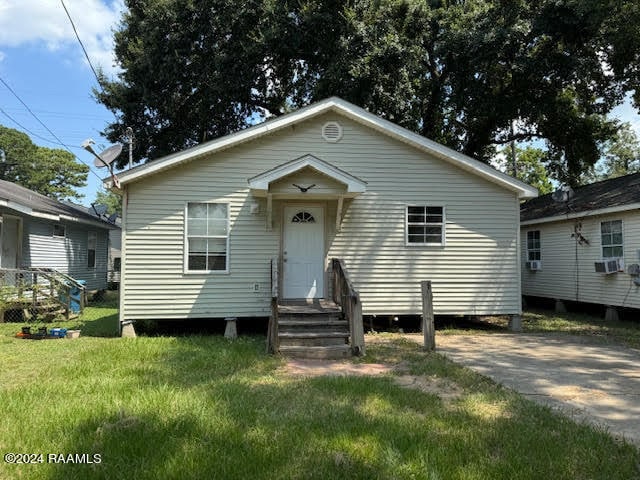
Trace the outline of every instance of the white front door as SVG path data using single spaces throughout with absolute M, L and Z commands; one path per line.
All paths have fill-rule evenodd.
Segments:
M 303 298 L 308 299 L 323 298 L 324 292 L 324 212 L 322 207 L 316 206 L 285 206 L 283 224 L 283 298 Z

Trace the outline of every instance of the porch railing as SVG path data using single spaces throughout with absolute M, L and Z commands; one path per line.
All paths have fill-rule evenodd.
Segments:
M 85 286 L 66 274 L 53 269 L 42 268 L 15 269 L 11 268 L 0 268 L 0 321 L 4 320 L 4 310 L 30 310 L 36 314 L 37 309 L 49 305 L 55 305 L 63 309 L 66 319 L 70 318 L 72 310 L 72 302 L 77 302 L 78 313 L 84 310 L 87 298 Z M 77 297 L 72 295 L 77 292 Z
M 333 300 L 336 304 L 340 305 L 344 316 L 349 322 L 351 348 L 354 355 L 364 355 L 365 351 L 364 330 L 362 314 L 362 306 L 359 293 L 354 287 L 351 281 L 343 260 L 334 258 L 332 261 L 332 274 Z
M 271 259 L 270 263 L 271 273 L 271 314 L 269 319 L 267 337 L 267 352 L 273 354 L 277 353 L 279 349 L 278 322 L 278 311 L 279 289 L 279 282 L 278 284 L 279 274 L 278 270 L 279 260 L 277 257 Z

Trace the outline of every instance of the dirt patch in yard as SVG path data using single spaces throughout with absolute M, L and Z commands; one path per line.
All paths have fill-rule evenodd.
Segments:
M 290 375 L 307 377 L 330 376 L 373 376 L 393 374 L 393 367 L 382 364 L 375 364 L 355 363 L 344 361 L 318 360 L 305 359 L 292 359 L 287 361 L 283 368 L 283 372 Z
M 291 359 L 282 367 L 282 372 L 291 376 L 308 377 L 331 376 L 377 376 L 390 375 L 399 387 L 417 390 L 437 396 L 444 400 L 454 400 L 462 395 L 463 389 L 454 383 L 434 376 L 417 376 L 404 374 L 405 370 L 402 365 L 394 366 L 376 363 L 354 363 L 346 361 Z

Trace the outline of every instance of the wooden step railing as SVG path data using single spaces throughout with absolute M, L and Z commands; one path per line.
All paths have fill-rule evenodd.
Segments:
M 364 355 L 365 351 L 364 330 L 362 314 L 362 306 L 359 293 L 354 287 L 350 279 L 343 260 L 334 258 L 332 261 L 332 274 L 333 300 L 336 304 L 340 305 L 344 316 L 349 322 L 351 350 L 354 355 Z
M 78 300 L 79 306 L 79 313 L 83 311 L 86 304 L 86 288 L 76 280 L 61 272 L 47 268 L 32 268 L 22 269 L 0 268 L 0 311 L 13 308 L 35 308 L 46 303 L 56 304 L 64 309 L 66 320 L 70 318 L 71 313 L 72 297 L 71 292 L 76 288 L 79 292 Z
M 267 337 L 267 352 L 271 354 L 276 354 L 279 350 L 278 314 L 279 284 L 278 280 L 279 276 L 278 268 L 279 264 L 279 259 L 276 257 L 271 259 L 270 263 L 271 271 L 271 314 L 269 319 Z

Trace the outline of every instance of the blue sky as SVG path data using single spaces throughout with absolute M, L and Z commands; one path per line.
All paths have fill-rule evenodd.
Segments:
M 90 93 L 97 83 L 78 42 L 60 0 L 0 0 L 0 76 L 47 127 L 83 162 L 92 167 L 88 179 L 88 186 L 80 191 L 85 195 L 81 202 L 87 206 L 95 199 L 96 193 L 101 187 L 101 178 L 107 176 L 104 169 L 93 167 L 93 157 L 79 147 L 84 139 L 93 138 L 96 143 L 95 149 L 99 151 L 110 144 L 99 134 L 109 122 L 114 120 L 113 114 L 94 101 Z M 114 74 L 112 48 L 112 31 L 119 20 L 123 5 L 121 0 L 64 0 L 92 62 L 96 68 L 100 65 L 110 74 Z M 36 144 L 54 148 L 62 148 L 55 139 L 4 85 L 0 82 L 0 124 L 26 132 Z
M 93 167 L 93 157 L 79 147 L 84 139 L 93 138 L 96 143 L 96 150 L 100 151 L 110 145 L 99 133 L 114 117 L 111 113 L 92 99 L 91 92 L 97 83 L 80 47 L 60 0 L 0 0 L 0 78 L 6 82 L 45 125 L 83 162 L 91 166 L 87 187 L 80 192 L 85 195 L 81 202 L 88 206 L 95 198 L 96 193 L 101 187 L 101 178 L 106 176 L 105 170 Z M 124 7 L 122 0 L 64 0 L 94 66 L 100 66 L 111 75 L 115 74 L 112 50 L 112 32 L 119 20 Z M 57 147 L 55 138 L 39 123 L 5 86 L 0 83 L 0 124 L 23 131 L 28 134 L 36 144 L 49 147 Z M 640 117 L 630 104 L 625 104 L 614 112 L 616 117 L 631 123 L 640 135 Z

